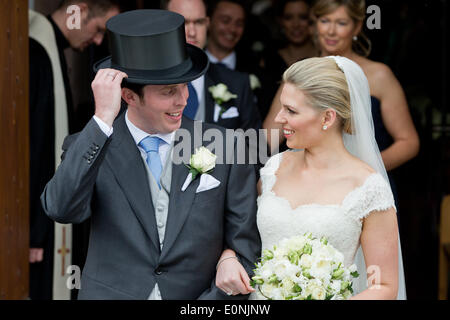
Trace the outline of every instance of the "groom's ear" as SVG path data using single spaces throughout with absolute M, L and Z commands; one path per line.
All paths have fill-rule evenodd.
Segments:
M 128 105 L 133 106 L 137 105 L 140 101 L 140 99 L 139 95 L 129 88 L 123 87 L 121 90 L 121 94 L 122 98 Z

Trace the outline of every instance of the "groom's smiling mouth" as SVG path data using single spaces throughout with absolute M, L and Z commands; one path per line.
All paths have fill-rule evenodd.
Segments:
M 177 112 L 167 113 L 165 114 L 170 118 L 174 120 L 179 120 L 182 116 L 182 111 Z

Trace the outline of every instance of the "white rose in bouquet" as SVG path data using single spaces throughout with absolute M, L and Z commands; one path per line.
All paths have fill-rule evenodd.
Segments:
M 347 268 L 343 264 L 344 258 L 343 254 L 330 245 L 326 238 L 316 239 L 310 233 L 302 236 L 298 236 L 283 240 L 271 250 L 264 250 L 261 259 L 256 265 L 251 283 L 253 287 L 258 289 L 258 294 L 261 298 L 281 300 L 339 300 L 348 299 L 353 294 L 352 279 L 359 276 L 354 265 Z

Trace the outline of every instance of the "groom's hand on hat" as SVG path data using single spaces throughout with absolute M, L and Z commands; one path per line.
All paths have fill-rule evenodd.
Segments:
M 128 77 L 127 74 L 118 70 L 105 68 L 107 69 L 100 69 L 97 73 L 91 85 L 93 92 L 95 103 L 95 115 L 108 125 L 112 127 L 114 121 L 120 110 L 121 104 L 121 83 L 124 77 Z

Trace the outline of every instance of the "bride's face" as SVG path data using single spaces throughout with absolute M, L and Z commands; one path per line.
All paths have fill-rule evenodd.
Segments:
M 321 113 L 310 105 L 302 92 L 293 85 L 289 83 L 284 83 L 280 99 L 282 107 L 275 119 L 276 122 L 283 125 L 283 133 L 287 141 L 287 147 L 295 149 L 300 149 L 309 148 L 318 143 L 322 134 L 321 128 L 322 128 L 321 122 L 322 120 Z

